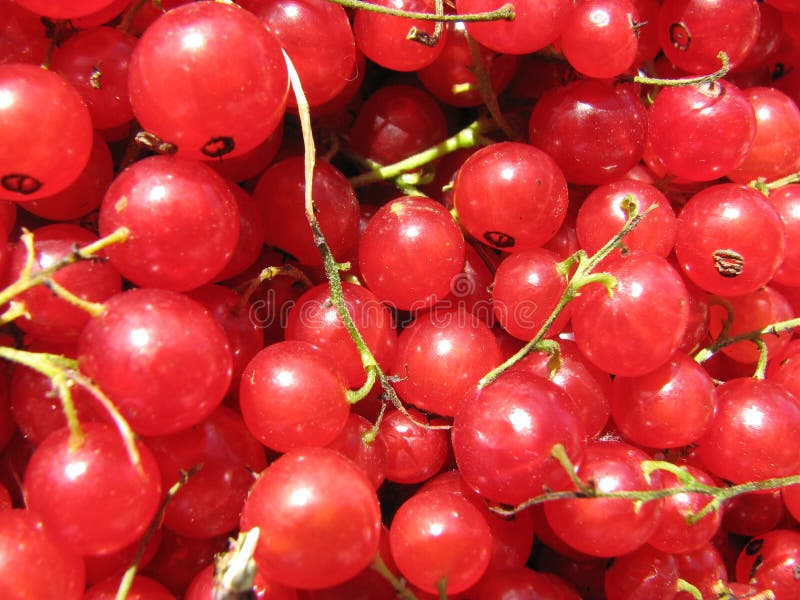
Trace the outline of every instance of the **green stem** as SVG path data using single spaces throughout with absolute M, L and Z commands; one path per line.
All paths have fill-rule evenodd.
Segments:
M 368 444 L 372 443 L 377 437 L 387 406 L 387 402 L 383 401 L 379 410 L 378 416 L 370 429 L 362 435 L 362 439 L 363 443 Z
M 314 242 L 321 256 L 330 290 L 330 298 L 346 330 L 358 349 L 363 367 L 367 372 L 372 371 L 383 389 L 386 398 L 399 410 L 416 425 L 431 429 L 449 429 L 450 425 L 431 425 L 419 422 L 409 414 L 397 395 L 388 376 L 383 372 L 353 320 L 344 301 L 341 277 L 340 272 L 350 266 L 337 262 L 326 240 L 316 216 L 316 209 L 313 201 L 312 188 L 315 159 L 315 147 L 311 125 L 310 110 L 298 75 L 288 55 L 284 51 L 284 57 L 297 104 L 304 145 L 305 214 L 312 232 Z
M 761 329 L 749 331 L 732 337 L 721 337 L 707 347 L 700 350 L 695 354 L 694 359 L 697 363 L 702 363 L 708 360 L 717 352 L 723 348 L 736 343 L 746 340 L 754 341 L 768 335 L 776 335 L 800 327 L 800 317 L 773 323 Z
M 679 592 L 684 592 L 688 593 L 692 596 L 694 600 L 704 600 L 701 591 L 697 587 L 685 580 L 679 578 L 677 582 L 676 589 Z
M 516 353 L 503 363 L 482 377 L 477 386 L 481 388 L 487 386 L 503 373 L 530 353 L 544 348 L 543 343 L 546 335 L 555 320 L 567 305 L 577 294 L 580 289 L 586 285 L 599 282 L 604 284 L 610 291 L 616 282 L 612 276 L 606 273 L 595 273 L 591 272 L 598 264 L 620 246 L 624 238 L 653 210 L 657 207 L 655 203 L 642 213 L 638 212 L 638 206 L 633 196 L 628 196 L 626 206 L 628 213 L 628 218 L 623 228 L 596 253 L 589 258 L 583 250 L 579 250 L 571 259 L 573 264 L 577 261 L 577 268 L 567 284 L 565 291 L 554 309 L 545 321 L 535 337 Z
M 765 187 L 769 190 L 774 190 L 789 184 L 800 183 L 800 172 L 797 172 L 783 177 L 779 179 L 765 184 Z
M 765 379 L 768 359 L 768 349 L 766 344 L 763 339 L 757 338 L 752 341 L 757 345 L 759 352 L 759 356 L 753 377 L 761 380 Z
M 202 465 L 196 465 L 188 471 L 182 472 L 179 480 L 169 488 L 148 528 L 143 537 L 138 547 L 136 555 L 131 565 L 125 572 L 116 593 L 115 600 L 126 600 L 138 570 L 139 565 L 146 549 L 150 541 L 156 530 L 161 524 L 168 504 L 177 493 L 189 480 L 193 476 L 202 468 Z
M 240 532 L 236 540 L 230 540 L 229 550 L 215 559 L 215 568 L 213 588 L 213 600 L 249 600 L 255 597 L 254 590 L 255 579 L 258 569 L 254 556 L 260 534 L 260 530 L 257 526 L 245 532 Z
M 447 600 L 447 578 L 443 577 L 438 581 L 436 585 L 439 597 L 439 600 Z
M 30 352 L 0 345 L 0 358 L 25 366 L 49 379 L 59 398 L 61 406 L 70 434 L 70 447 L 79 448 L 83 443 L 85 438 L 73 400 L 70 387 L 71 383 L 63 366 L 52 360 L 50 354 Z
M 557 460 L 569 477 L 573 484 L 580 492 L 588 495 L 592 493 L 592 488 L 583 483 L 578 476 L 574 465 L 568 456 L 566 450 L 561 443 L 554 445 L 551 451 L 551 456 Z
M 635 83 L 665 87 L 676 87 L 697 86 L 715 82 L 727 75 L 730 69 L 730 62 L 727 53 L 720 51 L 717 56 L 722 64 L 721 68 L 717 71 L 711 74 L 703 76 L 674 79 L 663 79 L 637 75 L 632 79 Z
M 347 390 L 346 395 L 348 403 L 355 404 L 367 396 L 374 385 L 376 380 L 375 368 L 366 368 L 367 378 L 364 384 L 358 390 Z
M 522 140 L 522 136 L 510 125 L 501 111 L 497 97 L 491 82 L 491 78 L 485 67 L 479 46 L 469 34 L 465 31 L 465 36 L 468 44 L 472 65 L 472 71 L 475 77 L 478 91 L 484 104 L 488 110 L 492 118 L 502 132 L 512 140 L 517 141 Z
M 549 492 L 533 497 L 511 508 L 495 506 L 490 507 L 493 512 L 502 516 L 512 516 L 532 506 L 546 502 L 558 500 L 595 498 L 608 499 L 626 499 L 638 502 L 644 503 L 679 494 L 688 493 L 697 493 L 712 496 L 713 500 L 700 511 L 689 518 L 690 523 L 697 522 L 710 512 L 717 509 L 723 502 L 736 496 L 751 492 L 777 489 L 792 485 L 800 484 L 800 475 L 790 476 L 740 484 L 727 487 L 716 487 L 697 482 L 676 487 L 664 488 L 653 490 L 626 490 L 607 492 L 583 484 L 586 491 L 581 490 Z
M 42 283 L 49 288 L 54 294 L 69 303 L 86 312 L 92 317 L 98 317 L 105 312 L 105 306 L 101 303 L 88 301 L 74 294 L 62 286 L 53 279 L 49 278 Z
M 390 571 L 378 553 L 370 565 L 370 568 L 377 572 L 389 582 L 393 586 L 397 593 L 397 597 L 404 600 L 418 600 L 414 593 L 409 590 L 405 585 L 395 574 Z
M 463 14 L 436 14 L 420 12 L 405 11 L 377 5 L 359 0 L 330 0 L 335 3 L 348 8 L 366 10 L 382 14 L 420 20 L 439 21 L 446 22 L 451 21 L 472 22 L 506 20 L 510 21 L 515 18 L 514 5 L 506 4 L 493 11 Z
M 0 292 L 0 305 L 4 305 L 16 296 L 33 287 L 44 283 L 52 277 L 56 272 L 65 267 L 80 261 L 93 259 L 98 252 L 110 245 L 126 241 L 130 235 L 129 229 L 121 227 L 110 234 L 88 245 L 74 251 L 50 266 L 33 273 L 31 269 L 23 269 L 19 278 Z
M 384 180 L 393 179 L 406 172 L 415 170 L 441 157 L 460 149 L 473 147 L 478 144 L 478 134 L 490 129 L 490 122 L 479 120 L 472 123 L 454 135 L 437 145 L 390 165 L 380 166 L 369 172 L 351 178 L 350 183 L 355 187 L 361 187 Z

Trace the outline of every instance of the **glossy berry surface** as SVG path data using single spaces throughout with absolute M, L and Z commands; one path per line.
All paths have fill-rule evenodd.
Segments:
M 256 482 L 245 503 L 241 523 L 242 531 L 257 526 L 271 535 L 261 537 L 255 555 L 261 571 L 266 577 L 292 587 L 315 589 L 336 585 L 355 575 L 369 564 L 377 552 L 381 527 L 379 506 L 374 490 L 363 474 L 337 451 L 321 448 L 308 448 L 287 453 L 270 465 Z M 333 549 L 348 549 L 344 553 Z
M 412 309 L 421 310 L 446 297 L 450 290 L 451 282 L 462 270 L 464 263 L 464 237 L 452 217 L 443 206 L 427 198 L 401 197 L 381 207 L 369 222 L 359 242 L 359 265 L 367 287 L 382 301 L 391 306 L 406 310 Z
M 238 208 L 227 183 L 209 167 L 176 157 L 154 156 L 136 163 L 121 173 L 109 186 L 100 209 L 99 226 L 101 235 L 107 235 L 120 227 L 126 227 L 130 233 L 126 243 L 111 247 L 108 252 L 111 262 L 123 276 L 141 286 L 186 291 L 210 282 L 232 257 L 238 239 L 239 229 Z M 170 227 L 161 226 L 164 221 L 171 223 Z
M 769 281 L 783 260 L 784 246 L 783 224 L 777 212 L 759 192 L 751 188 L 734 184 L 718 184 L 706 188 L 693 196 L 679 214 L 676 242 L 676 256 L 685 273 L 698 286 L 710 292 L 727 296 L 741 295 L 754 291 Z
M 0 199 L 21 202 L 40 198 L 60 192 L 78 177 L 88 160 L 92 144 L 92 124 L 89 111 L 77 92 L 59 75 L 32 65 L 17 63 L 0 65 L 0 147 L 4 148 L 0 154 Z
M 540 150 L 529 145 L 515 142 L 507 142 L 489 146 L 478 151 L 469 157 L 459 170 L 454 183 L 454 203 L 462 224 L 472 236 L 497 249 L 512 251 L 537 247 L 548 241 L 560 227 L 565 217 L 567 202 L 566 182 L 561 171 L 552 158 Z
M 336 438 L 345 426 L 349 412 L 344 378 L 325 353 L 309 343 L 300 341 L 286 341 L 268 346 L 255 355 L 245 368 L 240 385 L 240 405 L 245 422 L 253 435 L 268 447 L 283 452 L 308 445 L 325 446 Z
M 138 468 L 132 464 L 122 440 L 117 431 L 107 425 L 88 423 L 83 425 L 85 439 L 79 447 L 73 449 L 68 430 L 63 429 L 54 433 L 38 446 L 26 470 L 24 483 L 28 507 L 40 515 L 48 530 L 64 543 L 80 554 L 101 554 L 115 551 L 134 541 L 143 534 L 156 512 L 161 494 L 161 483 L 158 467 L 150 451 L 142 445 L 136 445 L 141 460 Z
M 626 256 L 613 259 L 605 269 L 617 280 L 611 296 L 603 285 L 595 284 L 582 291 L 573 308 L 572 325 L 577 345 L 586 358 L 607 372 L 630 377 L 647 373 L 664 364 L 678 348 L 688 321 L 688 293 L 678 273 L 661 257 L 642 251 L 634 251 Z
M 176 292 L 154 289 L 133 289 L 114 296 L 105 303 L 105 313 L 89 322 L 82 332 L 78 342 L 80 367 L 116 404 L 136 432 L 146 435 L 157 435 L 175 432 L 201 421 L 219 405 L 230 383 L 232 358 L 224 331 L 200 304 Z
M 159 17 L 137 43 L 129 64 L 129 92 L 134 113 L 143 128 L 176 146 L 179 156 L 193 159 L 212 158 L 243 153 L 255 147 L 273 132 L 281 118 L 288 93 L 288 77 L 279 42 L 252 13 L 233 5 L 207 1 L 181 6 Z M 168 65 L 163 62 L 163 56 L 171 56 Z M 171 101 L 176 97 L 182 98 L 181 102 Z M 193 90 L 188 97 L 185 90 Z

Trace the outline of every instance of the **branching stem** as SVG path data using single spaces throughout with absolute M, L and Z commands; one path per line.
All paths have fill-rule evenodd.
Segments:
M 628 218 L 624 226 L 616 235 L 591 257 L 587 256 L 583 250 L 579 250 L 576 254 L 565 261 L 570 267 L 577 265 L 574 273 L 570 279 L 563 294 L 555 308 L 545 321 L 535 337 L 516 353 L 503 363 L 488 373 L 479 381 L 478 386 L 482 388 L 488 385 L 503 373 L 526 356 L 531 352 L 545 349 L 545 336 L 555 320 L 568 303 L 575 297 L 581 288 L 592 283 L 602 283 L 611 292 L 617 281 L 610 275 L 606 273 L 592 273 L 593 269 L 605 258 L 621 245 L 622 241 L 657 205 L 653 204 L 645 211 L 640 213 L 635 199 L 629 195 L 626 204 Z M 563 268 L 561 272 L 566 272 L 569 268 Z
M 284 51 L 284 56 L 289 74 L 290 82 L 296 98 L 304 143 L 305 214 L 312 232 L 314 243 L 320 253 L 330 290 L 330 298 L 344 326 L 357 348 L 363 367 L 368 374 L 372 371 L 376 380 L 380 383 L 386 398 L 411 421 L 420 426 L 432 429 L 449 429 L 450 425 L 434 425 L 418 422 L 403 405 L 392 386 L 390 377 L 384 373 L 354 322 L 348 310 L 344 299 L 341 276 L 341 271 L 349 269 L 349 264 L 339 262 L 335 259 L 322 231 L 316 215 L 316 208 L 313 201 L 313 178 L 316 156 L 309 107 L 298 75 L 288 55 Z M 366 394 L 362 388 L 361 393 Z
M 800 317 L 773 323 L 761 329 L 748 331 L 731 337 L 722 336 L 707 347 L 700 350 L 695 354 L 694 359 L 697 363 L 702 363 L 708 360 L 721 349 L 730 345 L 746 340 L 753 341 L 758 340 L 768 335 L 776 335 L 800 327 Z

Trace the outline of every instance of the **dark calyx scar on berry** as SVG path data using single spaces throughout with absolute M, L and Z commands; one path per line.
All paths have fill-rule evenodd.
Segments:
M 712 253 L 715 269 L 724 277 L 731 278 L 739 275 L 743 272 L 744 264 L 744 259 L 740 253 L 730 249 L 719 249 Z

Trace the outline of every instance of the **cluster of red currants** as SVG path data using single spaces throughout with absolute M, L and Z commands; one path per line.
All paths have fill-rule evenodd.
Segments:
M 800 434 L 800 342 L 791 340 L 800 309 L 800 6 L 794 0 L 376 0 L 366 7 L 354 0 L 0 0 L 0 356 L 9 364 L 0 374 L 0 597 L 14 599 L 363 599 L 424 598 L 585 600 L 799 598 Z M 257 529 L 256 578 L 244 560 L 245 591 L 227 588 L 232 561 L 211 565 L 233 536 Z M 303 153 L 308 113 L 320 153 L 315 164 Z

